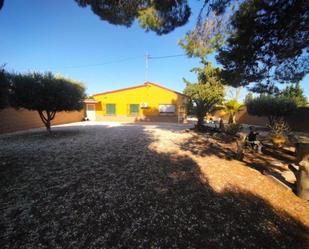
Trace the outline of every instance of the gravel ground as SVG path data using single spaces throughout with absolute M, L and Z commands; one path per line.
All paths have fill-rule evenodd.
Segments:
M 125 125 L 86 122 L 54 127 L 52 136 L 47 136 L 44 130 L 36 130 L 0 136 L 0 232 L 0 248 L 123 248 L 221 248 L 226 249 L 259 248 L 308 248 L 309 207 L 307 202 L 300 199 L 259 172 L 238 161 L 231 159 L 232 149 L 207 136 L 185 131 L 182 125 Z

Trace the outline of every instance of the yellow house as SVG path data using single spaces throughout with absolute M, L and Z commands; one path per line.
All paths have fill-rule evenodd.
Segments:
M 186 105 L 188 98 L 187 96 L 183 94 L 150 82 L 147 82 L 142 85 L 96 94 L 94 95 L 92 100 L 86 100 L 85 102 L 87 119 L 92 120 L 112 121 L 129 122 L 147 121 L 162 122 L 184 122 L 186 119 Z

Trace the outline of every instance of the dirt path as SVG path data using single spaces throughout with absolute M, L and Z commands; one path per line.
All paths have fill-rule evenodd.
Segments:
M 228 149 L 222 149 L 214 140 L 189 132 L 185 132 L 181 126 L 165 125 L 115 125 L 105 126 L 96 123 L 89 125 L 80 124 L 55 128 L 52 138 L 41 131 L 28 132 L 0 137 L 0 203 L 1 207 L 0 222 L 0 248 L 227 248 L 306 248 L 308 244 L 309 208 L 308 203 L 301 200 L 257 171 L 248 167 L 244 164 L 230 158 Z

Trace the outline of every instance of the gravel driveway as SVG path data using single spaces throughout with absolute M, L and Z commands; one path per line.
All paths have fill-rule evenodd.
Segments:
M 182 125 L 123 125 L 86 122 L 54 127 L 52 136 L 46 135 L 44 129 L 0 136 L 0 248 L 54 248 L 212 248 L 236 249 L 247 248 L 293 248 L 302 249 L 308 246 L 309 205 L 255 170 L 247 167 L 239 162 L 225 157 L 225 151 L 209 150 L 207 154 L 200 155 L 189 148 L 196 145 L 215 146 L 203 144 L 196 135 L 185 131 Z

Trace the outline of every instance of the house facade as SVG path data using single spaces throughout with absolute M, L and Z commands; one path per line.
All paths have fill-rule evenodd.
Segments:
M 88 120 L 93 120 L 127 122 L 140 122 L 144 121 L 157 122 L 176 122 L 181 123 L 186 121 L 187 112 L 186 107 L 188 97 L 183 94 L 154 83 L 147 82 L 142 85 L 96 94 L 93 97 L 93 99 L 85 101 L 85 114 Z

